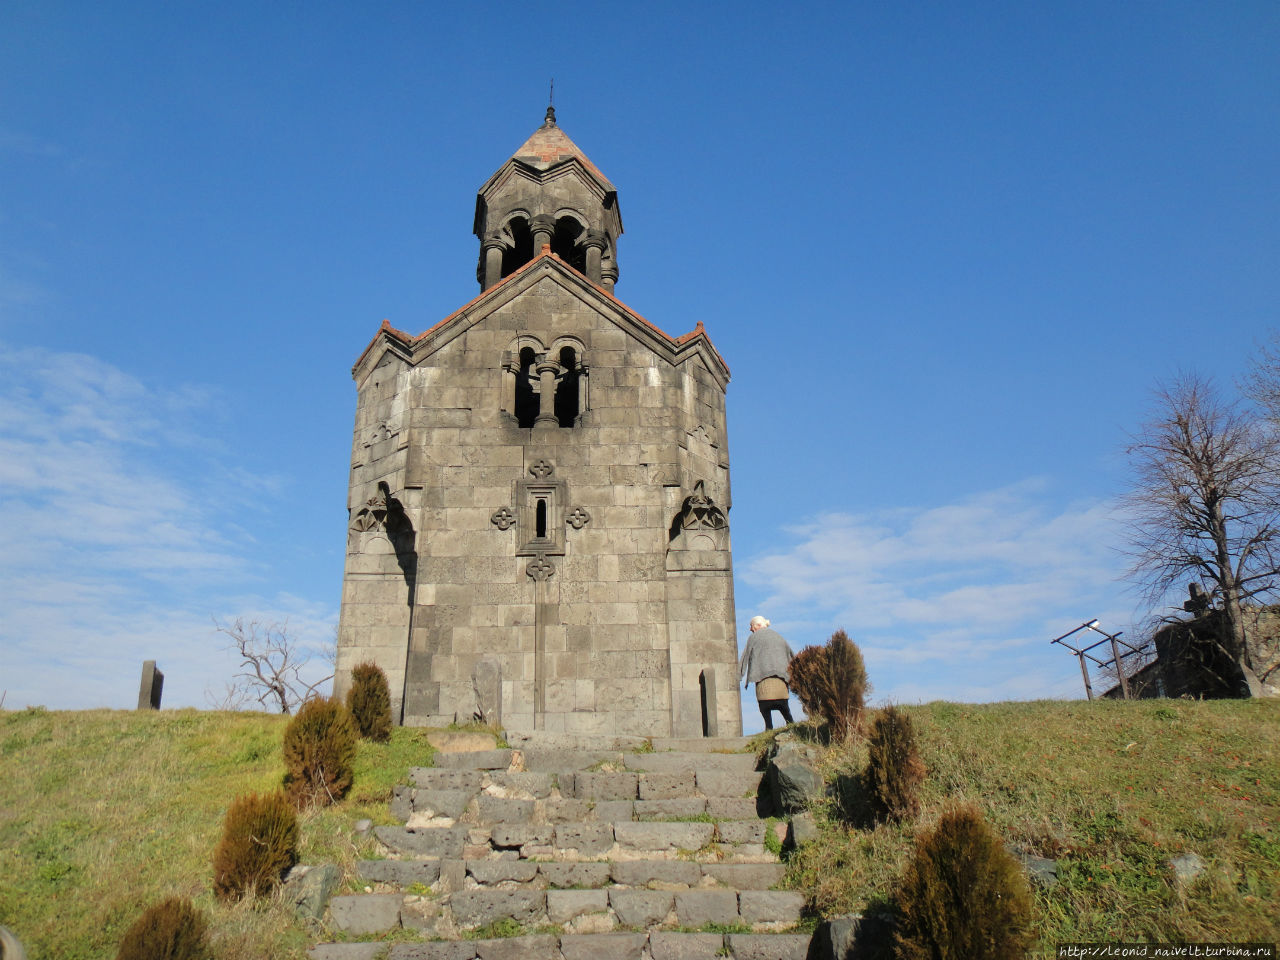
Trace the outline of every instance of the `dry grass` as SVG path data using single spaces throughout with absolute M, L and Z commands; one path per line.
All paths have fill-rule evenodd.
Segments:
M 287 718 L 276 715 L 195 711 L 130 712 L 122 711 L 55 712 L 30 710 L 0 712 L 0 921 L 17 933 L 33 959 L 90 960 L 114 957 L 121 935 L 147 906 L 169 896 L 188 896 L 210 916 L 210 943 L 219 959 L 301 958 L 315 937 L 277 900 L 223 905 L 213 899 L 211 858 L 227 806 L 238 794 L 276 789 L 282 780 L 281 741 Z M 409 765 L 430 765 L 432 752 L 423 731 L 396 729 L 390 744 L 361 743 L 357 751 L 354 787 L 345 804 L 301 816 L 301 863 L 336 862 L 349 868 L 373 843 L 352 840 L 352 823 L 365 816 L 386 824 L 391 786 L 404 780 Z
M 920 792 L 924 811 L 914 825 L 845 826 L 841 820 L 861 822 L 858 774 L 866 767 L 866 742 L 834 748 L 826 753 L 828 779 L 844 788 L 844 804 L 833 799 L 819 815 L 824 842 L 808 845 L 789 861 L 788 884 L 811 893 L 815 907 L 823 914 L 890 909 L 894 887 L 913 849 L 916 832 L 934 823 L 949 800 L 974 804 L 1006 841 L 1059 862 L 1059 885 L 1036 893 L 1036 914 L 1042 954 L 1062 941 L 1277 941 L 1280 935 L 1280 701 L 1107 701 L 972 705 L 939 703 L 903 708 L 915 724 L 927 776 Z M 1197 852 L 1209 865 L 1203 876 L 1187 887 L 1174 883 L 1166 860 L 1183 852 Z

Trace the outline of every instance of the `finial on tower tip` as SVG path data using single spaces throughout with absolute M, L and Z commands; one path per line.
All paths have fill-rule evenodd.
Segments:
M 554 78 L 551 78 L 550 84 L 549 103 L 545 117 L 544 123 L 548 124 L 555 125 L 556 121 L 554 105 Z

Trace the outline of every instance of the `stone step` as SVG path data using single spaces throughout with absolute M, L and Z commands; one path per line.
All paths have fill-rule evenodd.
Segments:
M 595 769 L 606 771 L 713 771 L 747 773 L 755 771 L 758 761 L 754 754 L 730 753 L 703 753 L 687 751 L 651 752 L 631 752 L 608 750 L 578 750 L 529 748 L 524 750 L 500 749 L 436 755 L 436 766 L 428 768 L 412 767 L 409 774 L 415 778 L 422 772 L 429 776 L 447 771 L 455 771 L 464 774 L 508 771 L 558 774 L 568 771 L 584 771 Z
M 652 931 L 645 933 L 534 935 L 507 938 L 413 943 L 363 943 L 329 943 L 316 945 L 308 952 L 312 960 L 373 960 L 384 953 L 388 960 L 726 960 L 807 960 L 812 938 L 809 934 L 684 933 L 680 932 Z
M 402 927 L 420 931 L 424 936 L 453 938 L 500 923 L 515 923 L 525 928 L 557 926 L 567 933 L 606 933 L 618 928 L 646 930 L 741 927 L 756 932 L 781 932 L 800 922 L 806 899 L 803 894 L 791 891 L 712 889 L 658 890 L 615 886 L 601 889 L 469 888 L 434 897 L 395 893 L 336 896 L 328 904 L 332 923 L 338 929 L 352 936 L 380 934 Z
M 414 784 L 396 787 L 393 794 L 392 815 L 407 820 L 410 813 L 419 812 L 456 819 L 461 818 L 474 798 L 500 812 L 505 804 L 511 810 L 528 809 L 531 816 L 536 802 L 575 800 L 597 803 L 670 800 L 716 800 L 718 809 L 736 806 L 722 801 L 750 801 L 758 795 L 763 774 L 756 770 L 713 767 L 705 769 L 614 771 L 563 770 L 558 773 L 523 771 L 464 771 L 415 768 L 410 772 Z M 735 808 L 745 812 L 749 805 L 740 802 Z M 483 809 L 476 818 L 486 819 Z
M 733 863 L 678 860 L 635 860 L 592 862 L 572 862 L 507 859 L 447 860 L 369 860 L 357 862 L 357 875 L 362 882 L 403 890 L 418 883 L 440 893 L 475 886 L 498 886 L 521 885 L 539 889 L 597 889 L 613 884 L 627 887 L 664 890 L 723 887 L 738 890 L 768 890 L 781 882 L 785 867 L 779 863 Z
M 486 825 L 500 823 L 551 823 L 611 820 L 748 820 L 761 818 L 769 807 L 757 797 L 709 797 L 647 788 L 641 780 L 641 791 L 652 795 L 643 799 L 606 800 L 554 796 L 539 798 L 504 796 L 495 793 L 396 787 L 391 807 L 391 816 L 414 828 L 457 824 Z M 672 796 L 651 796 L 665 793 L 676 793 Z
M 507 854 L 520 859 L 560 859 L 570 861 L 599 861 L 621 859 L 686 859 L 729 860 L 735 862 L 772 862 L 778 859 L 764 844 L 768 821 L 662 821 L 606 820 L 545 823 L 495 823 L 487 827 L 469 825 L 405 827 L 380 826 L 373 829 L 376 837 L 392 854 L 413 859 L 484 859 Z

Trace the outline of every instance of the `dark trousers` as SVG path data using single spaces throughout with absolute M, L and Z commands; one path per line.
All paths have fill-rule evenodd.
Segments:
M 773 730 L 771 715 L 773 710 L 778 710 L 787 724 L 794 722 L 789 708 L 789 700 L 785 698 L 772 700 L 758 700 L 759 707 L 764 720 L 766 730 Z

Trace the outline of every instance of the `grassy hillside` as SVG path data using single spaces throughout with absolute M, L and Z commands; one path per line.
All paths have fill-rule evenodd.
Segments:
M 1044 947 L 1061 940 L 1279 940 L 1280 925 L 1280 702 L 1145 701 L 1136 703 L 931 704 L 907 709 L 917 724 L 930 773 L 921 825 L 927 825 L 949 801 L 977 803 L 1006 838 L 1059 861 L 1060 884 L 1036 897 Z M 33 960 L 112 959 L 120 935 L 144 906 L 168 894 L 186 894 L 211 915 L 219 958 L 301 958 L 316 936 L 279 904 L 221 906 L 212 899 L 210 858 L 227 804 L 240 793 L 274 788 L 282 775 L 279 746 L 286 718 L 260 714 L 183 711 L 152 713 L 100 711 L 67 713 L 33 710 L 0 713 L 0 922 L 18 932 Z M 823 914 L 882 906 L 912 847 L 912 827 L 859 827 L 855 790 L 846 805 L 833 801 L 819 816 L 825 842 L 808 846 L 790 862 L 789 883 L 810 893 Z M 351 825 L 362 816 L 388 823 L 386 799 L 410 766 L 431 762 L 423 731 L 397 730 L 389 745 L 361 744 L 354 793 L 341 807 L 303 817 L 303 862 L 351 862 L 370 850 L 371 841 L 352 842 Z M 1185 888 L 1172 883 L 1165 859 L 1192 850 L 1208 862 L 1206 874 Z M 866 760 L 863 748 L 830 750 L 826 761 L 831 780 L 846 787 Z
M 913 826 L 850 827 L 841 821 L 860 820 L 856 786 L 846 791 L 845 810 L 836 799 L 819 816 L 824 842 L 808 845 L 790 862 L 789 882 L 810 892 L 823 915 L 882 909 L 914 848 L 913 833 L 932 825 L 948 802 L 968 802 L 980 808 L 1006 842 L 1059 862 L 1059 884 L 1035 893 L 1042 953 L 1051 956 L 1054 943 L 1077 941 L 1280 941 L 1280 702 L 1148 700 L 975 705 L 938 703 L 904 709 L 913 718 L 928 771 L 921 820 Z M 828 779 L 845 786 L 866 766 L 866 746 L 854 746 L 827 753 Z M 1166 861 L 1187 851 L 1204 858 L 1208 870 L 1190 885 L 1175 884 Z
M 218 956 L 227 960 L 302 958 L 315 937 L 280 904 L 225 906 L 213 900 L 211 857 L 227 806 L 238 794 L 275 789 L 282 779 L 281 741 L 287 718 L 276 715 L 195 711 L 128 712 L 122 711 L 55 712 L 29 710 L 0 713 L 0 923 L 17 932 L 32 960 L 111 960 L 123 933 L 145 906 L 168 895 L 187 895 L 210 914 Z M 353 821 L 365 817 L 387 824 L 391 786 L 404 780 L 409 765 L 430 765 L 432 752 L 423 731 L 396 730 L 390 745 L 360 744 L 353 793 L 341 807 L 300 817 L 302 862 L 352 863 L 361 852 L 351 839 Z

